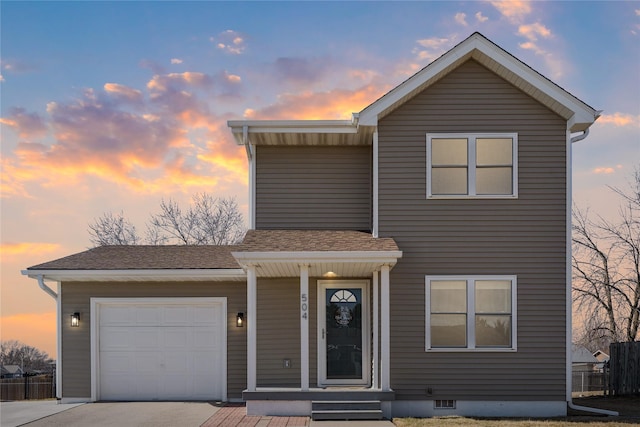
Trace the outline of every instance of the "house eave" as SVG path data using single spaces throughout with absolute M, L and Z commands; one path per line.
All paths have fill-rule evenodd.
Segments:
M 370 145 L 373 130 L 358 126 L 358 116 L 354 114 L 353 120 L 243 120 L 227 121 L 235 140 L 238 145 L 338 145 Z
M 299 252 L 236 252 L 232 253 L 239 264 L 246 268 L 251 266 L 256 267 L 257 277 L 298 277 L 300 270 L 300 266 L 309 266 L 309 276 L 331 279 L 363 277 L 368 277 L 375 271 L 379 270 L 381 266 L 386 265 L 392 268 L 402 256 L 402 251 L 303 251 Z
M 150 282 L 173 281 L 246 281 L 246 274 L 244 270 L 240 269 L 153 269 L 107 270 L 23 270 L 22 274 L 35 279 L 42 276 L 45 280 L 61 282 Z

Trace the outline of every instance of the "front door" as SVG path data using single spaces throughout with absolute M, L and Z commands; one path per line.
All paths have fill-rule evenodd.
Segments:
M 318 281 L 318 288 L 318 361 L 319 385 L 368 385 L 370 368 L 369 363 L 369 318 L 368 281 Z

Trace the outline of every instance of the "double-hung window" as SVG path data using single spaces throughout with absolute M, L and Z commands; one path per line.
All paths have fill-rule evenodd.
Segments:
M 468 350 L 485 351 L 516 351 L 516 276 L 426 276 L 426 351 L 464 351 Z
M 517 133 L 502 133 L 486 134 L 427 134 L 427 198 L 517 198 Z

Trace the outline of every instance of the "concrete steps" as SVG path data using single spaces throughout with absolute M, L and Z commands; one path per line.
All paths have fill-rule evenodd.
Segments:
M 321 420 L 382 420 L 381 400 L 351 400 L 347 401 L 341 400 L 335 400 L 331 401 L 312 401 L 312 420 L 320 421 Z

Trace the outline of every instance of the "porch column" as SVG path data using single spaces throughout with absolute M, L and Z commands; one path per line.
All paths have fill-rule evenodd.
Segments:
M 379 273 L 377 270 L 373 272 L 372 282 L 373 292 L 373 334 L 373 355 L 372 378 L 372 389 L 379 389 L 379 362 L 380 364 L 379 355 L 379 303 Z
M 247 311 L 246 315 L 247 335 L 247 391 L 256 391 L 257 377 L 256 373 L 257 369 L 257 282 L 255 265 L 247 266 Z
M 389 297 L 390 293 L 389 288 L 389 271 L 390 269 L 388 265 L 383 265 L 381 268 L 381 293 L 380 297 L 381 301 L 381 358 L 380 375 L 381 387 L 383 391 L 387 391 L 391 390 L 390 383 L 390 306 Z
M 300 265 L 300 346 L 301 380 L 300 382 L 302 391 L 309 391 L 309 265 Z

